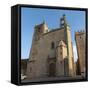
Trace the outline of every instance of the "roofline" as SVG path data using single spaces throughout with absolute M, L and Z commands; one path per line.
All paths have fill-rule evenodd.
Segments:
M 52 29 L 48 32 L 43 34 L 43 35 L 47 35 L 47 34 L 57 31 L 65 29 L 63 28 L 55 28 L 57 29 Z
M 21 61 L 26 61 L 30 59 L 28 58 L 26 59 L 21 59 Z

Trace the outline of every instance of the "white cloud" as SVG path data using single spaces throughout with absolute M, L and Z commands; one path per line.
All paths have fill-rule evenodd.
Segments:
M 73 49 L 74 55 L 74 62 L 77 61 L 78 56 L 77 55 L 77 50 L 76 45 L 73 45 Z

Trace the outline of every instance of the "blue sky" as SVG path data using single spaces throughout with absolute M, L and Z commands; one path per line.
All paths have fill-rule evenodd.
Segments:
M 80 11 L 64 10 L 48 9 L 44 9 L 30 8 L 22 7 L 21 12 L 21 57 L 22 59 L 27 58 L 29 57 L 30 49 L 31 47 L 33 34 L 34 30 L 34 26 L 43 22 L 43 20 L 46 22 L 49 28 L 49 29 L 58 28 L 60 25 L 60 19 L 64 13 L 66 16 L 67 21 L 71 28 L 71 35 L 73 43 L 74 53 L 75 60 L 77 58 L 76 51 L 75 42 L 75 38 L 74 34 L 76 31 L 85 30 L 85 13 L 84 11 Z

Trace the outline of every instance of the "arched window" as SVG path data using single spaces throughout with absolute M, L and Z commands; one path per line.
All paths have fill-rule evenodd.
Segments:
M 54 49 L 55 47 L 54 42 L 52 42 L 51 45 L 51 49 Z

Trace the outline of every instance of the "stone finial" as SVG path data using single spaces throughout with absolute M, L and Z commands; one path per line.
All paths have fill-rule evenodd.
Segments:
M 45 24 L 46 23 L 44 19 L 42 23 Z
M 66 16 L 67 15 L 63 14 L 63 18 L 66 18 Z
M 60 40 L 58 45 L 61 46 L 66 46 L 66 45 L 63 40 Z
M 62 17 L 60 20 L 60 26 L 63 27 L 67 25 L 68 25 L 66 19 L 66 15 L 64 13 Z

